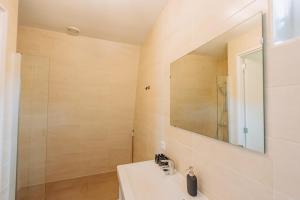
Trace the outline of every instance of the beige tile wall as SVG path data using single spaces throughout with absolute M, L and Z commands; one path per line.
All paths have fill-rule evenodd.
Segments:
M 217 91 L 216 93 L 217 84 L 216 80 L 218 68 L 218 60 L 211 56 L 199 55 L 187 55 L 171 64 L 171 90 L 171 97 L 174 101 L 170 104 L 171 108 L 171 115 L 172 117 L 170 121 L 174 126 L 179 127 L 211 137 L 216 138 L 217 136 Z
M 64 34 L 27 27 L 19 27 L 18 44 L 18 50 L 26 55 L 50 57 L 49 84 L 48 113 L 46 179 L 50 182 L 101 173 L 115 170 L 116 165 L 131 162 L 131 132 L 133 127 L 134 107 L 138 64 L 140 50 L 138 46 L 131 45 L 84 37 L 75 37 Z
M 4 57 L 0 56 L 0 128 L 0 199 L 3 200 L 14 199 L 14 194 L 16 167 L 16 156 L 17 150 L 16 146 L 17 140 L 17 130 L 18 100 L 17 96 L 18 86 L 18 73 L 17 68 L 18 66 L 14 65 L 14 61 L 16 50 L 17 25 L 18 13 L 18 0 L 0 0 L 0 5 L 2 9 L 6 10 L 7 22 L 6 39 L 6 43 L 3 50 L 5 54 Z M 2 44 L 0 48 L 3 48 Z M 1 66 L 3 62 L 4 66 Z
M 300 200 L 300 174 L 299 170 L 300 162 L 300 139 L 299 134 L 300 130 L 299 121 L 300 110 L 299 103 L 300 98 L 299 55 L 300 43 L 299 39 L 280 45 L 272 45 L 271 40 L 270 8 L 267 0 L 213 0 L 209 1 L 189 0 L 170 0 L 157 21 L 142 48 L 136 101 L 134 159 L 136 161 L 152 159 L 154 154 L 160 151 L 159 140 L 166 140 L 166 153 L 176 162 L 176 166 L 182 174 L 189 165 L 195 166 L 199 182 L 199 189 L 213 200 Z M 170 63 L 238 23 L 262 10 L 266 12 L 265 19 L 266 25 L 265 32 L 268 36 L 266 50 L 266 68 L 265 72 L 266 82 L 266 141 L 267 151 L 265 155 L 251 152 L 196 134 L 169 126 L 169 71 Z M 147 84 L 151 84 L 151 89 L 148 93 L 143 88 Z

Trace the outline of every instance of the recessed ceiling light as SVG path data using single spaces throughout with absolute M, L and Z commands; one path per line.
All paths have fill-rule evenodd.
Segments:
M 66 27 L 67 34 L 74 36 L 78 36 L 80 32 L 80 29 L 74 26 L 70 26 Z

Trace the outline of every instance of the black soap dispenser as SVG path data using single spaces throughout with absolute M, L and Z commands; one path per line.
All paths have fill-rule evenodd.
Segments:
M 194 172 L 193 167 L 188 167 L 190 168 L 186 171 L 188 172 L 187 177 L 187 190 L 189 194 L 190 195 L 194 197 L 197 196 L 197 177 L 196 177 Z

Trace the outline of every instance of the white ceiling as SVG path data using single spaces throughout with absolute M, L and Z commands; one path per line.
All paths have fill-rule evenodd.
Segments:
M 81 35 L 121 42 L 136 44 L 141 44 L 165 5 L 168 0 L 20 0 L 20 5 L 19 24 L 24 25 L 47 29 L 56 31 L 65 32 L 67 26 L 77 26 L 81 31 Z

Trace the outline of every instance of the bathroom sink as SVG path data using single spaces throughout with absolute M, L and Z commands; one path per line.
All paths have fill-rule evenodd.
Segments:
M 197 197 L 191 197 L 186 191 L 186 186 L 185 177 L 178 173 L 171 175 L 165 175 L 161 169 L 156 165 L 154 161 L 145 161 L 147 162 L 133 163 L 134 164 L 121 165 L 117 167 L 119 181 L 120 185 L 120 200 L 209 200 L 203 195 L 199 191 Z

